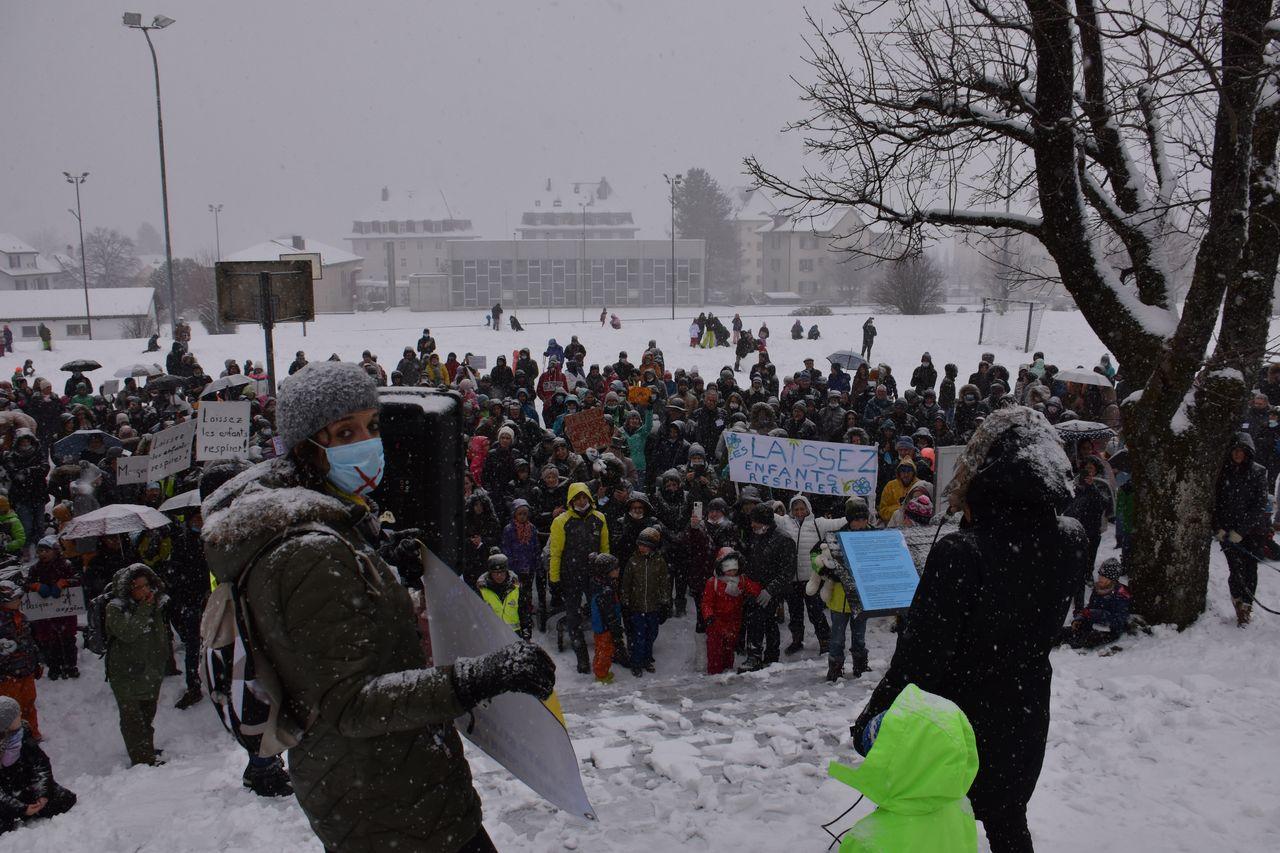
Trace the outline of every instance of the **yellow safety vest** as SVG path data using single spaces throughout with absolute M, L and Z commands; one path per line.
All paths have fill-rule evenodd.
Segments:
M 518 632 L 520 627 L 519 614 L 519 587 L 514 585 L 504 599 L 500 599 L 497 592 L 487 587 L 481 587 L 480 592 L 483 599 L 513 630 Z

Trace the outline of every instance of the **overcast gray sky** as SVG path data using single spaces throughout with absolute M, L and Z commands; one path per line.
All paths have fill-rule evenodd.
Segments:
M 799 0 L 586 0 L 555 2 L 294 2 L 164 0 L 154 7 L 117 7 L 103 0 L 0 0 L 0 70 L 6 105 L 0 127 L 0 230 L 25 235 L 53 226 L 70 241 L 75 223 L 65 210 L 75 199 L 61 171 L 90 171 L 84 190 L 85 224 L 117 227 L 132 235 L 141 220 L 161 226 L 152 72 L 143 36 L 120 25 L 120 12 L 164 13 L 178 22 L 154 35 L 160 59 L 175 253 L 186 255 L 214 247 L 209 203 L 222 203 L 223 253 L 284 233 L 305 233 L 347 248 L 341 238 L 383 185 L 432 197 L 442 189 L 456 215 L 470 216 L 486 237 L 508 237 L 533 192 L 547 176 L 592 180 L 604 175 L 633 206 L 644 236 L 663 236 L 667 224 L 663 173 L 702 164 L 724 183 L 741 182 L 741 158 L 755 152 L 769 164 L 798 164 L 799 139 L 777 131 L 801 109 L 792 74 L 803 76 L 804 7 Z

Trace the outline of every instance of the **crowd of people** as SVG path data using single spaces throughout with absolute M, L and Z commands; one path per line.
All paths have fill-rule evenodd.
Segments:
M 573 650 L 578 671 L 609 684 L 616 663 L 638 680 L 662 665 L 661 626 L 670 619 L 690 619 L 705 638 L 707 673 L 756 670 L 808 648 L 827 658 L 828 681 L 867 673 L 866 617 L 836 576 L 827 536 L 840 531 L 900 528 L 921 571 L 950 521 L 933 486 L 939 448 L 965 445 L 1009 411 L 1031 411 L 1065 437 L 1074 488 L 1034 508 L 1077 520 L 1086 550 L 1067 586 L 1075 605 L 1055 641 L 1086 648 L 1116 641 L 1129 627 L 1125 556 L 1132 540 L 1134 508 L 1117 402 L 1127 393 L 1125 379 L 1104 355 L 1087 382 L 1063 381 L 1042 352 L 1012 369 L 985 353 L 965 380 L 953 362 L 939 370 L 925 351 L 906 379 L 881 362 L 779 369 L 769 355 L 767 324 L 753 332 L 736 313 L 729 329 L 714 315 L 699 316 L 689 327 L 689 346 L 730 346 L 736 358 L 711 377 L 677 366 L 652 339 L 637 360 L 591 356 L 576 334 L 563 346 L 552 337 L 538 359 L 527 347 L 479 368 L 470 354 L 442 353 L 428 328 L 389 373 L 369 350 L 354 369 L 372 384 L 450 389 L 460 398 L 467 460 L 463 486 L 465 545 L 458 572 L 520 638 L 560 630 Z M 171 525 L 134 534 L 67 538 L 59 532 L 75 518 L 112 503 L 159 507 L 188 491 L 206 498 L 250 463 L 299 454 L 320 422 L 290 436 L 260 362 L 227 360 L 214 380 L 185 341 L 174 341 L 162 377 L 131 376 L 110 394 L 76 370 L 58 387 L 26 365 L 0 386 L 3 464 L 0 468 L 0 542 L 6 555 L 0 586 L 0 693 L 19 705 L 22 727 L 6 729 L 16 762 L 29 762 L 28 777 L 0 770 L 0 827 L 67 809 L 75 801 L 40 762 L 36 679 L 79 678 L 76 618 L 27 621 L 21 611 L 24 596 L 58 597 L 79 586 L 91 606 L 83 645 L 107 652 L 107 675 L 119 708 L 121 733 L 131 764 L 160 764 L 152 729 L 162 679 L 181 671 L 187 684 L 177 708 L 191 708 L 204 697 L 198 670 L 200 617 L 210 590 L 209 540 L 198 501 L 168 508 Z M 1280 364 L 1266 372 L 1223 469 L 1214 521 L 1231 569 L 1231 591 L 1241 626 L 1248 624 L 1261 542 L 1272 529 L 1271 485 L 1280 470 Z M 875 446 L 879 471 L 875 494 L 849 498 L 794 493 L 732 481 L 727 474 L 726 432 Z M 156 433 L 190 418 L 204 399 L 250 402 L 250 457 L 238 466 L 196 466 L 162 481 L 122 485 L 116 474 L 121 458 L 146 453 Z M 244 784 L 265 796 L 291 792 L 281 761 L 253 757 Z M 575 445 L 566 420 L 600 408 L 609 438 L 589 446 Z M 1095 567 L 1105 528 L 1113 521 L 1121 556 Z M 298 351 L 281 389 L 310 374 L 305 353 Z M 407 587 L 416 582 L 412 560 L 397 560 L 387 555 Z M 866 321 L 862 352 L 869 358 L 876 330 Z M 37 779 L 14 789 L 9 778 Z M 341 464 L 329 453 L 325 471 Z M 10 708 L 0 699 L 0 724 Z M 498 329 L 500 305 L 489 320 Z

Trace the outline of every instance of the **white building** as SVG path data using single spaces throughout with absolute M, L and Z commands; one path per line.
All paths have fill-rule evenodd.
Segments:
M 764 291 L 764 239 L 760 229 L 771 224 L 778 208 L 763 189 L 748 186 L 731 188 L 729 195 L 733 207 L 731 215 L 740 248 L 741 265 L 740 298 L 747 298 L 751 295 L 761 295 Z
M 59 339 L 87 338 L 89 331 L 85 313 L 85 290 L 77 288 L 42 291 L 32 290 L 0 293 L 0 321 L 9 325 L 16 340 L 37 340 L 39 326 L 42 322 L 51 329 L 55 346 Z M 117 339 L 149 336 L 158 326 L 153 288 L 89 288 L 88 293 L 94 339 Z
M 39 254 L 37 250 L 12 234 L 0 233 L 0 291 L 48 290 L 81 286 L 79 276 L 72 277 L 57 260 Z
M 357 287 L 364 259 L 347 251 L 301 235 L 290 235 L 263 242 L 226 256 L 224 261 L 278 261 L 283 256 L 317 252 L 321 256 L 322 278 L 313 282 L 315 313 L 349 313 L 354 310 Z
M 620 199 L 605 177 L 595 181 L 569 181 L 557 183 L 548 178 L 534 198 L 532 208 L 523 212 L 517 231 L 520 240 L 553 240 L 634 239 L 639 229 L 628 206 Z

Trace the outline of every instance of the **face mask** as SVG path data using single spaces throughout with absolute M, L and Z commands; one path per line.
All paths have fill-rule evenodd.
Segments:
M 357 496 L 367 496 L 381 483 L 384 472 L 384 452 L 381 438 L 373 438 L 362 441 L 339 446 L 323 448 L 329 464 L 327 479 L 335 486 L 344 491 Z
M 726 593 L 731 596 L 738 596 L 740 593 L 739 578 L 737 575 L 725 575 L 724 580 Z
M 976 402 L 976 397 L 969 395 L 964 396 L 964 401 L 969 404 L 972 404 Z

